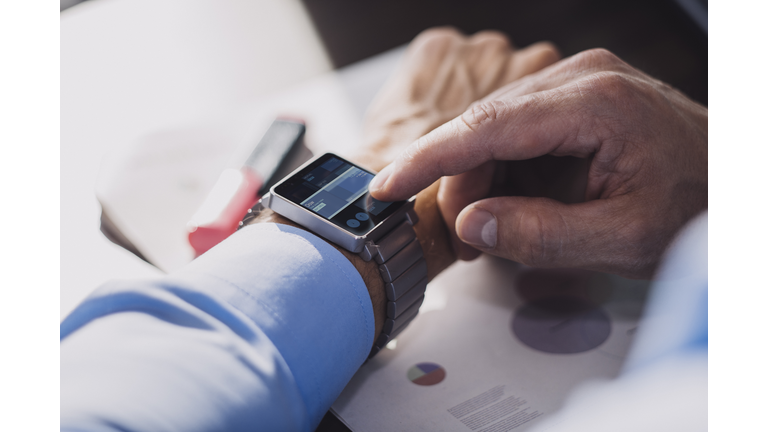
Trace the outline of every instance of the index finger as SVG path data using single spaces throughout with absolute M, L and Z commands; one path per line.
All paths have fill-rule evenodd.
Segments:
M 463 173 L 491 160 L 524 160 L 548 154 L 585 157 L 598 149 L 600 139 L 593 133 L 595 118 L 590 108 L 604 103 L 593 92 L 583 92 L 578 81 L 558 88 L 506 100 L 491 100 L 478 103 L 458 117 L 432 131 L 412 144 L 374 178 L 369 187 L 372 195 L 381 201 L 395 201 L 409 198 L 441 177 Z

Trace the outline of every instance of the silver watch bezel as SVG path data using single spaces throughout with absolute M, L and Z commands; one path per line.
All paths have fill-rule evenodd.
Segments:
M 367 241 L 377 241 L 381 236 L 403 220 L 403 215 L 413 208 L 416 196 L 412 197 L 397 211 L 372 228 L 369 232 L 362 236 L 353 234 L 338 226 L 321 216 L 281 196 L 275 192 L 277 187 L 317 160 L 329 153 L 324 153 L 314 157 L 283 178 L 271 187 L 269 193 L 262 197 L 262 202 L 264 206 L 285 217 L 347 250 L 354 253 L 362 252 Z

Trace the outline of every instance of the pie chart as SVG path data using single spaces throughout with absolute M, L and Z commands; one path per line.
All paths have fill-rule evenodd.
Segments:
M 511 327 L 514 334 L 522 343 L 536 350 L 553 354 L 575 354 L 595 349 L 608 339 L 611 332 L 611 322 L 609 317 L 601 308 L 577 298 L 568 299 L 550 299 L 533 302 L 520 307 L 513 318 Z
M 429 386 L 437 384 L 443 381 L 446 376 L 446 372 L 444 368 L 438 364 L 425 362 L 426 363 L 420 363 L 415 365 L 408 370 L 407 375 L 408 379 L 415 384 L 423 386 Z

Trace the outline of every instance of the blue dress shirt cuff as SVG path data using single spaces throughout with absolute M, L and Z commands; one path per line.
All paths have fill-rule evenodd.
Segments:
M 290 368 L 308 408 L 311 424 L 316 425 L 369 354 L 374 338 L 374 314 L 369 294 L 360 274 L 346 257 L 324 240 L 304 230 L 281 224 L 255 224 L 244 228 L 173 275 L 188 285 L 193 284 L 200 290 L 219 297 L 246 315 L 270 338 Z

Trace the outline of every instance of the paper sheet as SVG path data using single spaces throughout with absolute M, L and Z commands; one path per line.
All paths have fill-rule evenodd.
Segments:
M 524 431 L 558 410 L 568 393 L 578 384 L 590 379 L 610 379 L 618 374 L 632 342 L 649 284 L 597 273 L 555 270 L 535 270 L 494 257 L 484 256 L 472 263 L 457 263 L 429 284 L 421 313 L 396 341 L 361 368 L 334 404 L 332 410 L 352 431 L 481 431 L 485 432 Z

